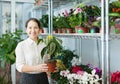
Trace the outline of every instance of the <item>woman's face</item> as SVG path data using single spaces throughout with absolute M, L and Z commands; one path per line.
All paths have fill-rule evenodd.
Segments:
M 38 24 L 35 22 L 31 20 L 31 21 L 28 22 L 27 26 L 26 31 L 29 37 L 34 40 L 37 40 L 40 30 Z

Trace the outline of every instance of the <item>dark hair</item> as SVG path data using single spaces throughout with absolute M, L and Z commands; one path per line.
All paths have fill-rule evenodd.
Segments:
M 38 19 L 34 18 L 31 18 L 27 20 L 25 26 L 27 28 L 29 22 L 32 21 L 36 22 L 37 23 L 39 28 L 41 28 L 41 25 Z

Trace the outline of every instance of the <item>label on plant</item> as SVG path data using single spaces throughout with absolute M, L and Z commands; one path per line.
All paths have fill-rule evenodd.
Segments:
M 83 30 L 79 29 L 81 30 L 78 30 L 78 33 L 83 33 Z

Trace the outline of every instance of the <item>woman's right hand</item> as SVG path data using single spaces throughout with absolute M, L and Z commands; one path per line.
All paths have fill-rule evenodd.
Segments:
M 41 64 L 37 65 L 34 67 L 36 72 L 47 72 L 48 71 L 48 67 L 47 64 Z

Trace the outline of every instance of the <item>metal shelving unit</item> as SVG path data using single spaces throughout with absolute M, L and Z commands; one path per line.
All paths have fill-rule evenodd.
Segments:
M 58 37 L 70 38 L 81 39 L 79 40 L 86 39 L 92 39 L 99 40 L 101 43 L 101 57 L 100 55 L 101 59 L 101 64 L 100 64 L 102 68 L 102 75 L 103 81 L 102 79 L 102 84 L 105 84 L 105 61 L 106 49 L 106 45 L 105 47 L 106 43 L 106 40 L 109 40 L 104 38 L 106 37 L 104 36 L 106 36 L 104 29 L 105 31 L 105 0 L 101 0 L 101 22 L 102 32 L 100 33 L 93 33 L 95 34 L 90 33 L 78 34 L 72 33 L 74 34 L 54 34 L 51 32 L 53 28 L 54 27 L 50 24 L 52 24 L 52 19 L 53 11 L 54 3 L 53 5 L 54 1 L 55 0 L 48 0 L 48 10 L 50 15 L 49 20 L 50 18 L 49 23 L 49 32 L 50 30 L 49 34 L 41 34 L 43 37 L 51 34 Z M 79 0 L 79 2 L 82 2 L 82 0 Z M 81 45 L 81 41 L 79 44 Z M 81 49 L 83 48 L 78 48 Z
M 109 0 L 101 0 L 101 22 L 102 32 L 100 33 L 91 34 L 93 33 L 76 34 L 75 33 L 71 34 L 54 34 L 51 32 L 48 33 L 50 34 L 40 34 L 43 36 L 47 36 L 47 35 L 51 34 L 58 37 L 69 38 L 73 38 L 82 40 L 83 39 L 95 39 L 100 41 L 101 45 L 100 48 L 101 46 L 101 57 L 100 55 L 101 59 L 102 75 L 103 81 L 102 79 L 102 84 L 110 84 L 110 56 L 109 52 L 110 54 L 109 44 L 110 46 L 109 41 L 113 40 L 117 40 L 120 39 L 120 34 L 109 34 L 109 20 L 108 15 L 109 11 L 108 13 L 109 6 L 108 3 L 109 5 Z M 48 8 L 50 12 L 51 10 L 50 15 L 52 16 L 53 7 L 57 7 L 53 4 L 55 0 L 48 0 L 48 6 L 49 4 Z M 52 17 L 48 17 L 51 18 L 49 21 L 49 30 L 52 31 L 52 24 L 51 26 L 52 22 Z M 84 0 L 79 0 L 79 2 L 81 2 Z M 56 3 L 58 3 L 58 0 L 56 0 Z M 92 1 L 90 0 L 88 0 L 90 1 Z M 107 81 L 106 79 L 107 77 Z M 95 0 L 92 0 L 93 1 Z

